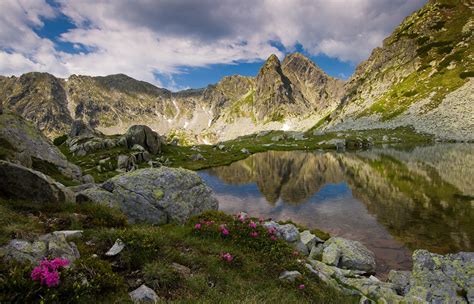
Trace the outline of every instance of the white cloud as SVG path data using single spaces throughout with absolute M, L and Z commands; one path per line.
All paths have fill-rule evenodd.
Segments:
M 290 52 L 298 42 L 311 54 L 323 54 L 356 64 L 366 58 L 374 47 L 381 44 L 383 40 L 403 18 L 422 5 L 426 0 L 296 0 L 292 1 L 280 0 L 243 1 L 221 0 L 163 0 L 159 1 L 143 0 L 135 1 L 117 0 L 89 1 L 57 0 L 58 6 L 52 7 L 43 0 L 1 0 L 0 8 L 0 74 L 19 74 L 31 70 L 47 71 L 63 77 L 71 74 L 104 75 L 116 73 L 124 73 L 138 79 L 160 84 L 153 74 L 158 73 L 169 76 L 181 72 L 183 67 L 199 67 L 220 63 L 228 64 L 237 61 L 253 61 L 267 58 L 272 53 L 276 53 L 280 58 L 284 55 L 269 41 L 280 42 Z M 72 43 L 74 50 L 89 50 L 82 53 L 67 53 L 56 50 L 53 40 L 38 36 L 33 29 L 42 27 L 45 19 L 53 19 L 60 14 L 67 16 L 76 27 L 62 34 L 60 38 L 63 42 Z

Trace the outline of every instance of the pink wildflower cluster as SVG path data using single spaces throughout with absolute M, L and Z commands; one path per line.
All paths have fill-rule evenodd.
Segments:
M 246 221 L 246 216 L 244 214 L 240 213 L 238 214 L 237 215 L 237 220 L 238 220 L 243 223 L 244 222 Z
M 60 258 L 56 258 L 52 260 L 45 259 L 41 261 L 40 265 L 34 268 L 31 274 L 31 278 L 35 281 L 40 281 L 41 284 L 49 287 L 58 286 L 59 282 L 60 275 L 58 270 L 63 267 L 69 265 L 69 260 Z
M 270 227 L 267 231 L 267 232 L 270 236 L 270 238 L 272 241 L 276 241 L 277 240 L 277 236 L 275 235 L 276 231 L 276 228 L 274 227 Z
M 257 228 L 257 224 L 253 221 L 249 221 L 251 222 L 248 224 L 249 227 L 253 229 Z
M 249 234 L 250 236 L 250 237 L 254 238 L 258 237 L 258 232 L 254 231 Z
M 229 262 L 229 263 L 233 261 L 234 257 L 229 253 L 221 253 L 221 257 L 224 261 Z
M 228 229 L 226 228 L 225 224 L 223 224 L 219 226 L 219 230 L 223 236 L 228 236 L 230 233 Z
M 194 229 L 196 230 L 200 230 L 202 227 L 203 226 L 199 223 L 197 223 L 196 225 L 195 223 Z
M 298 287 L 298 289 L 304 289 L 305 287 L 305 285 L 304 284 L 300 284 Z

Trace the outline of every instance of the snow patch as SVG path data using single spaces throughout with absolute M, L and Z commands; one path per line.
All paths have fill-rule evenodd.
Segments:
M 286 123 L 284 123 L 281 129 L 282 131 L 286 131 L 290 130 L 290 125 Z

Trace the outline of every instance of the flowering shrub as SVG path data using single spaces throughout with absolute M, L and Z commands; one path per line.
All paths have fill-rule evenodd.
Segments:
M 229 253 L 221 253 L 221 257 L 224 261 L 229 262 L 229 263 L 233 261 L 234 257 Z
M 66 266 L 70 264 L 69 260 L 60 258 L 56 258 L 52 260 L 45 259 L 41 261 L 40 265 L 34 268 L 31 274 L 31 278 L 35 281 L 40 281 L 40 285 L 45 285 L 49 287 L 53 287 L 59 285 L 60 274 L 59 273 L 59 269 Z

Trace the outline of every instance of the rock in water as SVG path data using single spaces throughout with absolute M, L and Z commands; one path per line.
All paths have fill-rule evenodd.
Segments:
M 134 303 L 157 303 L 159 299 L 158 295 L 150 288 L 145 285 L 141 285 L 140 287 L 133 291 L 129 293 L 129 295 L 131 299 Z
M 201 178 L 194 172 L 180 168 L 159 167 L 161 168 L 152 168 L 142 169 L 116 176 L 106 182 L 107 190 L 100 188 L 87 189 L 79 193 L 77 197 L 78 202 L 90 201 L 120 208 L 131 222 L 146 222 L 154 224 L 163 224 L 172 222 L 183 223 L 190 217 L 207 210 L 218 210 L 218 202 L 213 196 L 212 190 L 204 184 Z
M 161 152 L 161 140 L 158 134 L 150 129 L 148 126 L 142 125 L 134 125 L 129 128 L 126 133 L 125 136 L 127 143 L 128 148 L 132 148 L 136 144 L 137 144 L 143 147 L 152 154 L 156 154 Z
M 49 177 L 38 171 L 27 168 L 23 166 L 0 160 L 0 197 L 4 197 L 10 199 L 28 200 L 41 203 L 51 203 L 55 204 L 75 201 L 74 193 L 61 184 L 56 182 Z
M 333 237 L 324 243 L 324 249 L 322 258 L 324 263 L 342 268 L 365 271 L 369 273 L 374 273 L 376 267 L 374 254 L 359 242 L 345 239 L 338 237 Z

